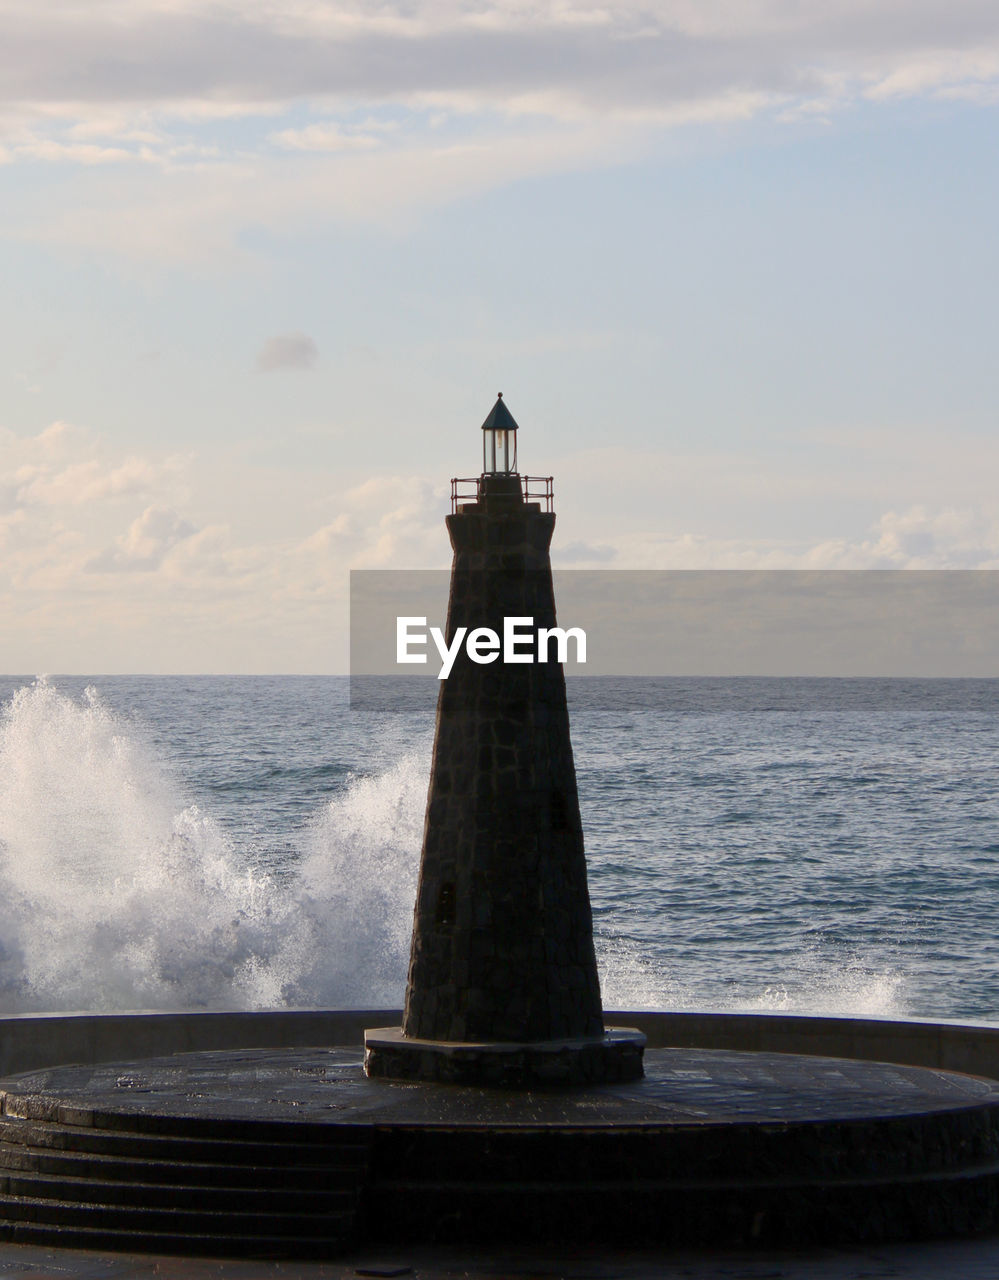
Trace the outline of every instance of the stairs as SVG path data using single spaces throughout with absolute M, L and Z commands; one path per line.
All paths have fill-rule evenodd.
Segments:
M 0 1118 L 0 1240 L 84 1248 L 215 1256 L 321 1258 L 342 1251 L 353 1235 L 359 1195 L 369 1166 L 372 1130 L 362 1126 L 315 1126 L 171 1117 L 170 1133 L 146 1131 L 142 1116 L 112 1117 L 114 1128 L 8 1116 Z

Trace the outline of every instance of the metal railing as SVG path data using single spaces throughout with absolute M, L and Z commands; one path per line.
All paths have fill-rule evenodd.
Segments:
M 524 501 L 540 502 L 544 511 L 551 512 L 553 508 L 553 476 L 546 477 L 519 475 Z M 451 478 L 451 508 L 452 514 L 456 513 L 460 503 L 478 501 L 481 496 L 481 484 L 482 476 L 476 477 Z

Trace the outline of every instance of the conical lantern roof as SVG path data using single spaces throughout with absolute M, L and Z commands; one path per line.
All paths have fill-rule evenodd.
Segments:
M 498 393 L 497 400 L 482 426 L 482 430 L 518 430 L 518 425 L 503 400 L 502 393 Z

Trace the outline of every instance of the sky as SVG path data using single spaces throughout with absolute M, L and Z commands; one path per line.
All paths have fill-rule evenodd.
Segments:
M 999 247 L 999 10 L 993 0 L 526 0 L 338 2 L 318 0 L 0 0 L 0 670 L 9 673 L 344 672 L 350 569 L 447 567 L 448 480 L 480 470 L 481 424 L 500 389 L 520 426 L 520 470 L 556 478 L 555 566 L 608 569 L 970 569 L 999 567 Z

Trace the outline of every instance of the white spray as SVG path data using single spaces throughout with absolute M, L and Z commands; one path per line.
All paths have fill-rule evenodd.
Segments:
M 43 679 L 15 694 L 0 718 L 0 1010 L 255 1008 L 292 1004 L 334 1007 L 395 1005 L 401 1002 L 426 785 L 425 766 L 406 758 L 379 778 L 357 781 L 321 811 L 304 837 L 300 874 L 278 880 L 246 869 L 213 820 L 184 802 L 168 772 L 136 729 L 115 715 L 91 689 L 78 704 Z

